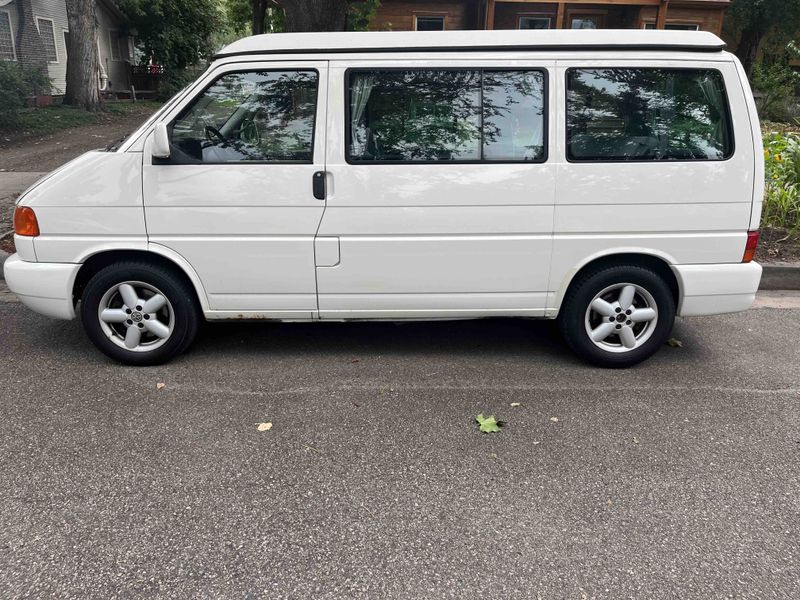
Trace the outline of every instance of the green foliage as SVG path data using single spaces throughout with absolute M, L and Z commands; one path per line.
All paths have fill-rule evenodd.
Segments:
M 169 76 L 189 66 L 200 63 L 212 53 L 213 35 L 221 27 L 222 17 L 220 8 L 216 0 L 118 0 L 118 4 L 131 21 L 132 27 L 136 29 L 138 43 L 142 52 L 143 61 L 147 62 L 152 56 L 157 63 L 164 65 Z
M 0 129 L 11 128 L 17 133 L 22 132 L 26 134 L 42 135 L 49 134 L 68 128 L 85 126 L 125 117 L 132 113 L 140 114 L 148 111 L 152 112 L 162 105 L 158 103 L 147 101 L 140 101 L 135 103 L 127 102 L 109 102 L 105 104 L 103 112 L 88 111 L 65 105 L 53 105 L 41 108 L 22 108 L 17 111 L 15 121 L 11 127 L 0 126 Z M 4 63 L 0 62 L 0 70 Z
M 0 60 L 0 129 L 8 129 L 19 125 L 19 111 L 25 107 L 25 101 L 26 97 L 49 92 L 51 88 L 51 81 L 48 75 L 39 69 L 23 66 L 16 62 Z
M 346 29 L 352 31 L 368 31 L 370 23 L 374 17 L 380 4 L 380 0 L 364 0 L 351 3 L 347 20 Z
M 800 0 L 733 0 L 727 11 L 727 16 L 735 26 L 742 30 L 757 30 L 766 32 L 774 28 L 785 31 L 796 31 L 800 26 Z
M 475 420 L 479 425 L 480 431 L 484 433 L 493 433 L 501 431 L 502 422 L 498 422 L 493 415 L 485 418 L 483 414 L 478 414 Z
M 789 102 L 793 99 L 796 87 L 800 84 L 800 77 L 786 62 L 777 62 L 771 65 L 757 64 L 753 67 L 752 84 L 756 91 L 759 114 L 764 119 L 784 121 L 788 114 Z
M 251 35 L 252 27 L 253 11 L 252 0 L 222 0 L 223 14 L 225 23 L 230 31 L 235 33 L 237 38 Z M 285 30 L 284 23 L 284 15 L 283 10 L 276 5 L 272 5 L 267 11 L 265 15 L 264 32 L 282 32 Z
M 766 226 L 784 228 L 795 232 L 800 231 L 800 135 L 793 133 L 772 133 L 764 136 L 765 154 L 766 183 L 762 222 Z

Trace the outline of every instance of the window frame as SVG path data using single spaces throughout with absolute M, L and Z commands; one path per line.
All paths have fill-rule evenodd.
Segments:
M 290 68 L 276 67 L 274 68 L 238 69 L 222 72 L 190 97 L 188 101 L 170 121 L 167 125 L 168 137 L 171 149 L 173 148 L 172 137 L 174 125 L 193 108 L 197 100 L 201 97 L 215 84 L 224 77 L 237 74 L 272 72 L 312 72 L 316 75 L 315 84 L 315 98 L 314 113 L 312 119 L 312 133 L 310 142 L 311 150 L 311 158 L 307 160 L 248 160 L 215 162 L 207 161 L 192 161 L 177 159 L 172 155 L 168 158 L 152 158 L 152 164 L 193 165 L 201 166 L 220 165 L 315 165 L 315 154 L 317 127 L 317 122 L 319 114 L 320 84 L 320 71 L 317 67 L 299 68 Z
M 418 18 L 441 18 L 442 22 L 442 30 L 427 30 L 430 31 L 447 31 L 447 13 L 421 12 L 414 12 L 413 15 L 413 19 L 414 31 L 420 31 L 418 28 Z
M 344 134 L 344 156 L 347 164 L 356 166 L 371 165 L 452 165 L 475 164 L 499 165 L 506 164 L 543 164 L 548 162 L 549 156 L 550 141 L 549 136 L 550 102 L 549 70 L 545 67 L 531 67 L 521 66 L 509 67 L 475 66 L 410 67 L 379 67 L 349 67 L 345 69 L 344 78 L 345 123 Z M 352 159 L 350 142 L 352 134 L 350 115 L 350 81 L 352 74 L 360 72 L 370 73 L 377 71 L 481 71 L 480 102 L 480 145 L 482 157 L 484 144 L 483 133 L 484 112 L 483 107 L 483 71 L 502 72 L 527 71 L 541 72 L 543 79 L 543 156 L 535 160 L 489 160 L 482 158 L 478 159 L 442 160 L 420 160 L 416 161 L 396 160 L 364 160 Z
M 40 21 L 49 21 L 51 25 L 51 31 L 52 35 L 53 47 L 56 59 L 55 61 L 47 60 L 48 64 L 59 64 L 60 60 L 59 59 L 58 47 L 55 32 L 55 22 L 53 19 L 45 17 L 35 16 L 36 25 L 40 38 L 42 37 L 42 33 L 39 24 Z
M 17 61 L 16 45 L 15 40 L 13 25 L 11 20 L 10 11 L 6 10 L 0 10 L 2 13 L 6 14 L 8 21 L 9 27 L 9 31 L 11 42 L 12 54 L 12 58 L 8 59 L 0 59 L 1 60 Z
M 715 164 L 730 161 L 736 154 L 737 149 L 735 131 L 732 115 L 730 98 L 726 79 L 721 69 L 714 67 L 681 67 L 633 66 L 621 66 L 601 65 L 603 66 L 579 67 L 569 67 L 564 70 L 564 149 L 566 162 L 573 164 L 648 164 L 709 163 Z M 689 71 L 712 71 L 718 73 L 724 85 L 724 92 L 728 130 L 730 142 L 730 152 L 726 157 L 719 159 L 698 158 L 694 159 L 664 159 L 660 160 L 646 159 L 580 159 L 572 158 L 570 154 L 569 116 L 569 75 L 571 71 L 595 71 L 604 69 L 634 70 Z
M 667 21 L 665 24 L 665 31 L 667 26 L 672 25 L 676 25 L 686 27 L 694 27 L 694 29 L 690 29 L 672 30 L 673 31 L 701 31 L 700 23 L 692 22 L 673 22 Z M 657 30 L 656 22 L 652 21 L 644 21 L 642 25 L 642 29 L 650 31 Z
M 548 13 L 529 13 L 527 14 L 523 13 L 517 15 L 517 30 L 523 30 L 521 27 L 521 23 L 523 19 L 528 19 L 539 20 L 544 21 L 545 19 L 548 23 L 547 30 L 553 29 L 553 22 L 554 18 Z

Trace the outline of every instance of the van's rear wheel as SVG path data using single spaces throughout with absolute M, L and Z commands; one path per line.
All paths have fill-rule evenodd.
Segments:
M 82 299 L 81 315 L 87 335 L 98 348 L 107 355 L 123 363 L 134 365 L 151 365 L 165 362 L 185 349 L 194 338 L 198 327 L 199 315 L 192 290 L 169 270 L 143 262 L 126 262 L 108 266 L 94 275 L 85 288 Z
M 614 266 L 586 273 L 571 287 L 563 303 L 559 320 L 564 339 L 573 351 L 585 360 L 604 367 L 628 367 L 647 359 L 665 343 L 674 325 L 675 304 L 670 286 L 656 273 L 641 266 Z

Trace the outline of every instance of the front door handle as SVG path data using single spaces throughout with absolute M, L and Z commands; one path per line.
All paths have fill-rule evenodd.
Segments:
M 325 200 L 326 196 L 326 173 L 323 171 L 318 171 L 313 174 L 312 183 L 313 194 L 316 199 L 321 200 Z

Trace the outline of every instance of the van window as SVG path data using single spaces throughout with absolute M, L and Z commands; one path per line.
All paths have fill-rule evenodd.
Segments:
M 464 162 L 499 161 L 505 162 L 540 161 L 545 160 L 545 76 L 541 70 L 483 70 L 477 69 L 409 70 L 359 70 L 350 71 L 348 89 L 348 162 L 428 163 L 445 161 Z
M 171 141 L 187 162 L 219 163 L 248 161 L 267 162 L 312 162 L 314 128 L 317 94 L 317 73 L 313 71 L 254 71 L 226 74 L 218 79 L 199 96 L 172 124 Z
M 638 68 L 610 68 L 606 69 L 570 69 L 567 73 L 567 133 L 568 159 L 579 162 L 612 161 L 706 160 L 722 160 L 730 157 L 734 149 L 728 103 L 721 74 L 717 70 Z

